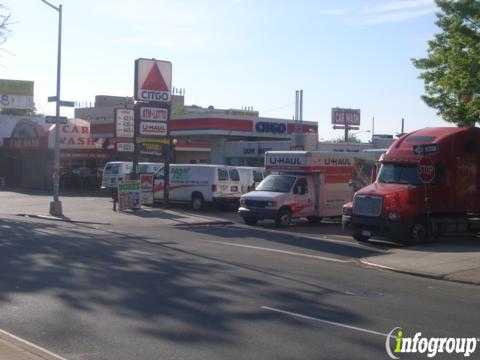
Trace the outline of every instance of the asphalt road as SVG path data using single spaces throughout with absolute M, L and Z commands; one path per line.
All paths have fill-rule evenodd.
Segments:
M 3 215 L 0 221 L 0 327 L 69 359 L 306 359 L 387 359 L 384 334 L 400 325 L 409 333 L 420 331 L 427 336 L 480 336 L 480 292 L 478 287 L 399 274 L 362 267 L 356 262 L 359 258 L 384 251 L 381 247 L 366 247 L 333 239 L 314 240 L 294 234 L 279 234 L 264 228 L 248 228 L 236 225 L 217 226 L 167 225 L 137 217 L 134 221 L 111 224 L 73 224 Z

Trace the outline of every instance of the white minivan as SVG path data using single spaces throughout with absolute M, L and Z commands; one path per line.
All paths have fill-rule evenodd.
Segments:
M 169 200 L 173 202 L 186 203 L 190 203 L 194 210 L 199 210 L 203 207 L 205 203 L 227 203 L 240 196 L 232 191 L 236 185 L 232 185 L 230 177 L 238 178 L 239 174 L 234 168 L 222 165 L 192 164 L 170 164 L 170 183 Z M 162 201 L 164 198 L 164 172 L 162 168 L 155 176 L 154 191 L 154 201 Z
M 132 162 L 116 161 L 106 163 L 103 171 L 101 188 L 109 190 L 116 189 L 119 183 L 125 179 L 127 175 L 131 173 L 133 165 Z M 138 163 L 138 173 L 156 173 L 163 167 L 163 163 L 143 162 Z

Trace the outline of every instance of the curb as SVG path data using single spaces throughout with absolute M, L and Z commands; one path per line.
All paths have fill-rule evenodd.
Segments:
M 475 285 L 479 286 L 480 284 L 476 282 L 465 280 L 448 278 L 453 274 L 437 275 L 412 271 L 398 269 L 391 267 L 383 265 L 373 263 L 364 259 L 360 259 L 359 263 L 368 267 L 380 269 L 408 275 L 425 278 L 429 279 L 440 280 L 451 282 L 464 284 Z
M 46 349 L 32 343 L 28 341 L 18 337 L 6 331 L 0 329 L 0 339 L 4 341 L 9 344 L 13 345 L 22 350 L 30 354 L 34 355 L 40 359 L 45 360 L 68 360 L 52 352 L 51 352 Z
M 172 225 L 175 227 L 182 227 L 195 226 L 222 225 L 230 225 L 235 223 L 231 221 L 204 221 L 202 222 L 192 222 L 190 223 L 188 222 L 176 224 Z

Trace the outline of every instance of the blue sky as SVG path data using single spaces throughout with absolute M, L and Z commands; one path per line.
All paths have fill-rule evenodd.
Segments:
M 294 89 L 304 89 L 304 120 L 319 121 L 320 138 L 340 137 L 342 132 L 330 130 L 330 109 L 335 106 L 360 108 L 362 112 L 362 130 L 370 129 L 372 116 L 376 116 L 376 133 L 398 133 L 401 118 L 405 116 L 407 131 L 421 127 L 446 125 L 422 102 L 423 82 L 417 79 L 418 71 L 411 65 L 410 58 L 425 55 L 427 41 L 436 33 L 434 0 L 352 0 L 332 1 L 298 0 L 64 0 L 64 36 L 62 84 L 62 99 L 93 102 L 95 94 L 132 96 L 134 60 L 139 57 L 152 57 L 173 61 L 173 86 L 186 88 L 186 103 L 223 108 L 252 106 L 264 116 L 291 118 L 294 112 Z M 12 14 L 11 34 L 0 53 L 0 78 L 35 80 L 35 101 L 39 111 L 53 115 L 54 107 L 45 100 L 55 92 L 57 17 L 55 12 L 38 0 L 2 0 Z M 64 115 L 71 115 L 71 110 L 64 110 Z M 363 132 L 362 139 L 370 136 Z

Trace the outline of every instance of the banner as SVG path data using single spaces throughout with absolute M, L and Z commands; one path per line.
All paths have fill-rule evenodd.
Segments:
M 154 201 L 154 174 L 149 173 L 151 174 L 140 174 L 140 178 L 141 198 L 141 204 L 144 205 L 153 205 Z
M 141 197 L 140 180 L 128 180 L 123 182 L 118 185 L 118 202 L 119 210 L 121 211 L 129 209 L 141 209 L 141 203 L 140 199 Z

